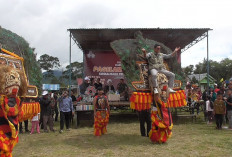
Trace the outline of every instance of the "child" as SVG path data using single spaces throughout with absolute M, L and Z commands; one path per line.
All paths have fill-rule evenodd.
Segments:
M 194 114 L 194 110 L 196 107 L 197 111 L 197 114 L 199 114 L 199 108 L 197 108 L 198 106 L 197 107 L 198 97 L 199 97 L 197 93 L 197 90 L 195 89 L 194 88 L 190 96 L 191 100 L 191 102 L 192 114 Z
M 214 106 L 213 104 L 214 109 L 213 114 L 214 112 L 216 123 L 216 129 L 222 129 L 223 117 L 224 114 L 225 116 L 226 110 L 225 102 L 222 100 L 222 93 L 218 93 L 217 96 L 217 98 L 214 102 Z
M 110 108 L 109 105 L 107 97 L 103 94 L 104 92 L 102 88 L 103 87 L 98 87 L 97 91 L 97 95 L 95 96 L 93 101 L 94 109 L 94 135 L 97 136 L 101 136 L 101 135 L 106 133 L 107 132 L 106 127 L 109 121 Z
M 206 102 L 206 108 L 208 119 L 207 125 L 208 124 L 212 124 L 213 116 L 213 103 L 210 96 L 207 97 L 208 100 Z
M 38 114 L 34 116 L 31 120 L 32 126 L 30 135 L 31 134 L 33 134 L 34 130 L 34 128 L 36 125 L 37 133 L 40 133 L 39 122 L 40 117 L 40 113 L 38 113 Z

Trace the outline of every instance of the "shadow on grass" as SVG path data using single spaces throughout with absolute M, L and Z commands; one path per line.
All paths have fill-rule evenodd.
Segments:
M 130 110 L 126 110 L 128 111 L 115 111 L 111 112 L 109 123 L 113 123 L 111 124 L 117 123 L 121 123 L 126 124 L 133 123 L 139 121 L 138 118 L 138 117 L 137 113 Z M 76 119 L 74 119 L 74 121 L 72 125 L 73 125 L 73 128 L 89 127 L 93 127 L 94 121 L 95 120 L 80 120 L 80 123 L 77 127 L 76 124 Z
M 91 146 L 91 149 L 103 149 L 105 148 L 110 149 L 114 149 L 115 147 L 122 146 L 140 146 L 141 144 L 144 145 L 150 145 L 151 143 L 151 142 L 148 137 L 143 137 L 138 135 L 132 134 L 126 134 L 108 133 L 110 134 L 106 134 L 99 137 L 97 137 L 92 134 L 84 134 L 78 135 L 68 138 L 63 139 L 63 141 L 62 142 L 68 145 L 75 146 L 79 148 L 90 148 Z

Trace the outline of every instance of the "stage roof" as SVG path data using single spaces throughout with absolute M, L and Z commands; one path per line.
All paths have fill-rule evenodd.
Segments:
M 78 29 L 68 29 L 70 32 L 73 39 L 81 50 L 85 51 L 94 50 L 107 51 L 112 49 L 110 46 L 110 42 L 121 39 L 134 39 L 134 33 L 138 31 L 142 32 L 144 38 L 146 38 L 157 41 L 162 43 L 171 49 L 175 49 L 175 47 L 179 47 L 180 46 L 182 50 L 182 52 L 186 50 L 192 46 L 206 37 L 207 37 L 207 32 L 212 29 L 208 28 L 153 28 L 96 28 L 82 28 Z

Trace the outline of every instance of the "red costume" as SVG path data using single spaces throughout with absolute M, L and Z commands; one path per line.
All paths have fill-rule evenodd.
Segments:
M 94 119 L 94 135 L 97 136 L 101 136 L 101 135 L 106 133 L 107 131 L 106 127 L 109 121 L 109 111 L 107 110 L 109 103 L 108 105 L 107 97 L 103 95 L 96 95 L 94 99 L 96 100 L 94 106 L 95 104 L 95 109 L 96 111 Z

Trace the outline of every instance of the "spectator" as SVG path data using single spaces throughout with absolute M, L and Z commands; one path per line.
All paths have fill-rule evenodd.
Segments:
M 205 88 L 204 91 L 202 94 L 202 99 L 204 102 L 204 109 L 203 107 L 204 113 L 204 118 L 206 122 L 208 118 L 206 117 L 208 117 L 208 113 L 206 109 L 206 101 L 208 100 L 207 96 L 207 92 Z
M 224 116 L 226 112 L 226 108 L 225 103 L 222 99 L 222 94 L 220 93 L 217 94 L 217 98 L 214 102 L 214 106 L 213 104 L 214 109 L 213 114 L 214 112 L 216 123 L 216 129 L 222 129 L 223 118 L 223 114 Z
M 229 97 L 228 92 L 229 91 L 231 90 L 232 92 L 232 82 L 228 84 L 228 87 L 225 92 L 225 97 L 224 95 L 225 99 L 224 97 L 225 100 Z M 228 113 L 226 110 L 226 115 L 225 120 L 226 118 L 226 123 L 230 122 L 229 121 L 228 117 Z M 228 107 L 228 104 L 227 105 Z
M 31 120 L 32 125 L 31 129 L 31 133 L 29 134 L 33 134 L 35 126 L 36 126 L 37 133 L 40 133 L 39 125 L 40 113 L 38 113 L 38 114 L 34 116 Z
M 28 120 L 24 120 L 26 121 L 20 122 L 19 123 L 19 133 L 23 133 L 23 125 L 22 127 L 23 124 L 22 123 L 24 122 L 25 130 L 25 132 L 30 132 L 28 129 Z
M 43 115 L 42 119 L 44 132 L 48 132 L 47 125 L 48 123 L 50 131 L 54 131 L 52 132 L 56 131 L 53 129 L 53 122 L 52 113 L 51 98 L 48 93 L 48 91 L 44 91 L 42 94 L 42 98 L 40 99 L 40 103 L 42 108 L 41 109 L 42 114 L 43 112 L 42 117 Z
M 149 134 L 149 133 L 151 129 L 151 121 L 150 110 L 142 110 L 137 113 L 139 113 L 140 129 L 141 136 L 147 136 L 148 138 Z M 145 121 L 147 125 L 147 129 L 145 132 Z
M 211 98 L 209 95 L 207 98 L 208 100 L 206 102 L 206 108 L 208 119 L 207 125 L 208 124 L 212 124 L 213 118 L 213 101 L 212 103 Z
M 97 78 L 97 80 L 95 84 L 94 83 L 95 89 L 98 89 L 98 87 L 102 87 L 102 83 L 100 82 L 100 78 Z
M 216 94 L 217 95 L 214 91 L 213 87 L 210 87 L 209 91 L 209 95 L 210 95 L 212 101 L 214 102 L 216 98 Z
M 214 86 L 214 91 L 216 94 L 219 90 L 220 91 L 219 87 L 216 83 Z
M 80 92 L 83 96 L 84 95 L 87 88 L 90 84 L 89 81 L 90 81 L 89 77 L 85 77 L 84 81 L 80 86 Z
M 108 93 L 115 93 L 115 89 L 113 85 L 112 84 L 112 80 L 110 79 L 107 80 L 107 86 L 106 84 L 104 88 L 104 92 L 107 96 Z
M 73 106 L 72 99 L 72 98 L 68 96 L 68 92 L 66 91 L 65 90 L 60 98 L 58 98 L 60 113 L 60 133 L 62 133 L 64 128 L 64 122 L 66 126 L 66 130 L 69 131 L 70 123 L 70 113 L 71 111 L 73 116 L 74 114 Z
M 202 95 L 201 88 L 199 87 L 197 87 L 196 91 L 197 89 L 198 99 L 198 100 L 202 100 Z
M 74 103 L 77 101 L 76 97 L 73 92 L 72 90 L 71 92 L 71 96 L 73 104 Z
M 55 121 L 58 121 L 58 115 L 59 115 L 57 101 L 58 97 L 56 93 L 54 93 L 54 98 L 55 102 L 54 111 L 52 117 L 54 116 L 55 113 Z
M 73 92 L 72 90 L 71 92 L 72 104 L 76 106 L 77 105 L 77 101 L 76 97 Z M 70 113 L 70 122 L 73 122 L 73 115 L 71 110 Z
M 232 82 L 228 84 L 228 88 L 227 88 L 225 93 L 225 97 L 228 98 L 228 91 L 231 90 L 232 90 Z
M 191 101 L 192 89 L 190 88 L 188 88 L 187 97 L 187 102 L 190 109 L 191 107 Z
M 227 91 L 228 97 L 226 100 L 227 106 L 226 104 L 227 111 L 227 115 L 229 123 L 229 129 L 231 129 L 232 131 L 232 90 L 229 90 Z
M 199 114 L 199 105 L 196 103 L 198 103 L 198 99 L 199 97 L 197 93 L 197 90 L 195 89 L 193 89 L 191 95 L 190 94 L 191 100 L 191 101 L 192 114 L 194 114 L 194 110 L 196 107 L 197 111 L 197 114 Z
M 121 97 L 124 97 L 125 100 L 128 100 L 128 87 L 124 81 L 124 79 L 120 79 L 120 83 L 117 85 L 117 89 Z
M 90 78 L 90 86 L 94 86 L 94 81 L 95 83 L 94 79 L 95 78 Z

